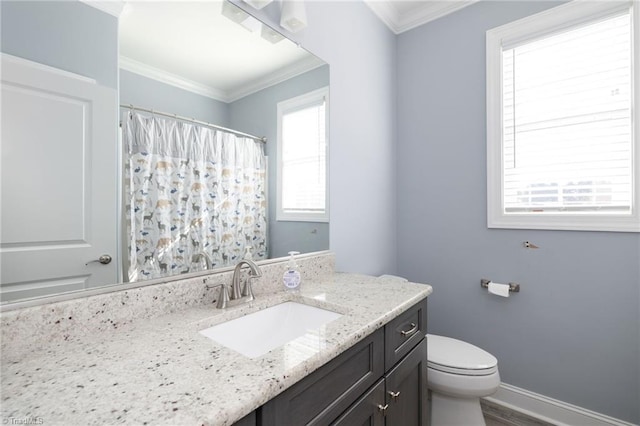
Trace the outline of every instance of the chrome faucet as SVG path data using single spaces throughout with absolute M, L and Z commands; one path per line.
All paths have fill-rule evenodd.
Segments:
M 262 276 L 262 272 L 259 266 L 251 260 L 247 259 L 242 259 L 235 267 L 232 279 L 230 299 L 238 299 L 246 296 L 248 301 L 253 300 L 254 298 L 251 285 L 251 280 Z M 240 285 L 240 279 L 242 266 L 246 264 L 250 269 L 250 273 L 245 283 L 244 287 L 241 292 Z
M 192 260 L 191 258 L 192 263 L 196 263 L 200 261 L 200 259 L 204 259 L 205 261 L 205 269 L 209 271 L 212 267 L 212 262 L 210 257 L 204 252 L 201 252 L 196 254 L 192 255 Z

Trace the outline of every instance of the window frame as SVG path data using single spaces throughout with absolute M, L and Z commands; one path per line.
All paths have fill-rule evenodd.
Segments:
M 277 152 L 276 159 L 277 163 L 276 176 L 277 180 L 276 203 L 276 221 L 317 222 L 329 222 L 329 87 L 326 86 L 298 96 L 281 101 L 277 103 Z M 325 106 L 325 199 L 323 212 L 304 211 L 290 212 L 285 210 L 282 205 L 283 201 L 283 160 L 282 155 L 283 151 L 282 118 L 287 113 L 297 111 L 311 105 L 317 104 L 319 100 L 324 100 Z
M 487 228 L 566 230 L 632 232 L 640 232 L 640 92 L 640 79 L 637 75 L 640 71 L 640 5 L 634 5 L 632 1 L 593 2 L 585 0 L 574 1 L 486 31 L 486 40 L 487 178 Z M 525 212 L 506 213 L 504 207 L 504 176 L 502 128 L 503 123 L 502 86 L 502 50 L 508 48 L 577 26 L 618 14 L 626 10 L 630 10 L 632 30 L 632 115 L 631 119 L 632 143 L 632 202 L 630 214 L 622 214 L 583 212 Z

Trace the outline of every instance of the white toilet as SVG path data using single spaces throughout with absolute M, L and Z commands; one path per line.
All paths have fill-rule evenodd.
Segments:
M 427 334 L 428 360 L 428 371 L 427 380 L 431 398 L 431 426 L 484 426 L 485 424 L 480 405 L 480 398 L 491 395 L 497 391 L 500 381 L 496 358 L 489 353 L 469 343 L 443 336 Z

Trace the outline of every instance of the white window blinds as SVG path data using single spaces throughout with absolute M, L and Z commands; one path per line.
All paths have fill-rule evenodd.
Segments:
M 283 115 L 283 209 L 287 211 L 324 211 L 325 205 L 325 184 L 326 158 L 325 135 L 325 114 L 324 101 L 315 105 Z
M 632 206 L 633 155 L 632 108 L 632 30 L 630 13 L 622 13 L 511 47 L 502 48 L 502 65 L 503 208 L 505 213 L 553 212 L 630 213 Z
M 278 181 L 278 199 L 277 220 L 314 221 L 328 221 L 327 194 L 327 105 L 328 90 L 320 89 L 285 101 L 278 103 L 278 156 L 279 160 Z

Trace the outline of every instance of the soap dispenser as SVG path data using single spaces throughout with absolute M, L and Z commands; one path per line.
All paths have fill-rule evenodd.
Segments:
M 290 258 L 288 263 L 287 268 L 283 276 L 283 280 L 284 286 L 286 291 L 294 292 L 300 290 L 301 279 L 301 275 L 297 264 L 294 256 L 300 253 L 296 251 L 289 252 Z
M 251 251 L 252 247 L 250 246 L 245 246 L 245 251 L 243 259 L 249 260 L 253 260 L 253 257 Z

